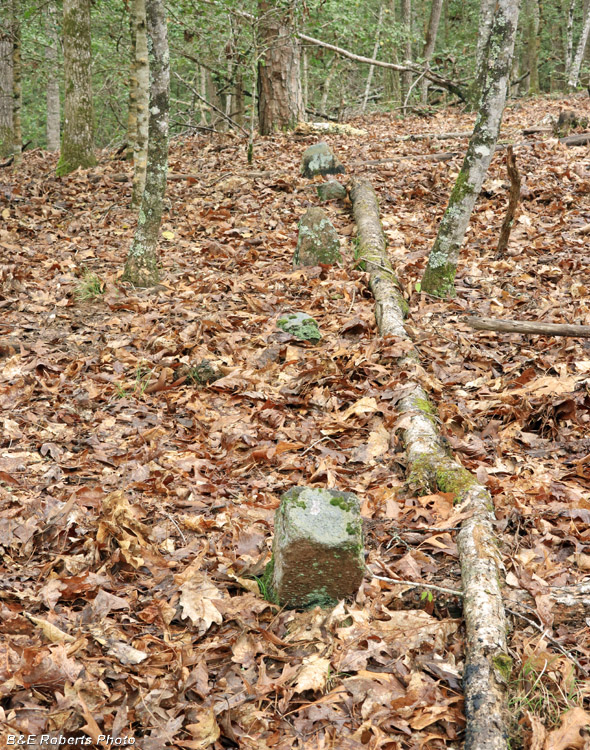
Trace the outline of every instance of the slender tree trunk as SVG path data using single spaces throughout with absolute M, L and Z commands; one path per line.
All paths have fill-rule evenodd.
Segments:
M 305 119 L 300 77 L 300 44 L 293 32 L 293 8 L 291 4 L 284 11 L 278 3 L 272 3 L 268 0 L 258 0 L 260 37 L 264 52 L 263 57 L 259 63 L 258 77 L 259 95 L 258 109 L 260 134 L 267 135 L 279 130 L 289 130 Z
M 489 42 L 496 3 L 495 0 L 480 0 L 480 6 L 477 43 L 476 50 L 476 68 L 474 81 L 470 93 L 470 100 L 472 107 L 476 108 L 478 104 L 481 93 L 481 89 L 482 83 L 485 79 L 485 71 L 487 63 L 487 52 L 489 48 Z
M 146 0 L 133 0 L 133 20 L 135 35 L 135 46 L 136 100 L 135 104 L 136 116 L 136 136 L 133 147 L 134 172 L 131 207 L 138 208 L 141 202 L 146 180 L 149 116 L 149 71 L 148 48 L 146 24 Z
M 529 94 L 539 94 L 539 74 L 538 67 L 539 45 L 539 29 L 540 23 L 539 0 L 527 0 L 527 27 L 526 31 L 527 39 L 527 60 L 529 71 Z
M 405 39 L 403 47 L 404 51 L 404 65 L 412 65 L 412 9 L 411 0 L 401 0 L 401 20 L 404 30 Z M 402 72 L 401 79 L 401 94 L 402 102 L 405 102 L 411 87 L 413 75 L 411 71 L 407 70 Z
M 134 159 L 134 149 L 137 136 L 137 54 L 136 50 L 137 38 L 135 24 L 134 6 L 130 6 L 129 25 L 130 47 L 129 80 L 127 130 L 127 137 L 126 158 L 130 160 Z
M 46 33 L 48 41 L 45 52 L 45 58 L 47 65 L 47 78 L 46 101 L 47 112 L 46 129 L 47 149 L 51 151 L 58 151 L 60 144 L 60 102 L 58 58 L 58 48 L 59 42 L 57 9 L 55 0 L 50 0 L 46 7 Z
M 14 143 L 13 110 L 14 93 L 13 84 L 13 41 L 8 7 L 0 7 L 0 157 L 5 158 L 13 153 Z
M 64 116 L 64 125 L 60 157 L 56 171 L 57 176 L 67 175 L 79 167 L 86 168 L 96 165 L 96 161 L 93 150 L 93 136 L 94 130 L 91 79 L 91 45 L 90 0 L 64 0 L 62 26 L 64 50 L 65 97 Z
M 494 152 L 500 129 L 511 68 L 519 13 L 520 0 L 498 0 L 488 41 L 487 60 L 487 73 L 479 84 L 482 93 L 479 110 L 474 129 L 463 164 L 450 197 L 448 206 L 440 225 L 437 237 L 432 248 L 422 283 L 422 290 L 439 297 L 454 296 L 454 282 L 460 250 L 475 202 L 479 194 Z
M 325 115 L 327 111 L 328 99 L 332 82 L 339 68 L 338 60 L 334 57 L 331 62 L 330 68 L 323 82 L 322 91 L 322 95 L 320 105 L 320 113 Z
M 208 125 L 207 113 L 208 109 L 206 102 L 207 98 L 207 71 L 201 64 L 198 69 L 199 77 L 199 85 L 201 97 L 199 101 L 200 117 L 200 125 L 204 127 Z
M 13 136 L 13 146 L 14 162 L 19 163 L 22 157 L 22 122 L 21 118 L 22 100 L 22 76 L 21 53 L 21 38 L 20 5 L 19 0 L 12 0 L 11 4 L 13 48 Z
M 380 46 L 380 36 L 383 17 L 383 4 L 380 4 L 375 36 L 375 43 L 372 58 L 376 60 Z M 370 65 L 366 83 L 363 101 L 361 109 L 363 113 L 366 111 L 367 104 L 370 93 L 370 89 L 374 72 L 374 65 Z
M 150 63 L 150 94 L 148 155 L 146 181 L 138 217 L 138 225 L 127 257 L 123 279 L 137 286 L 146 287 L 156 285 L 159 279 L 158 258 L 158 242 L 168 170 L 169 118 L 169 91 L 170 83 L 169 52 L 165 9 L 163 0 L 146 0 L 145 4 L 149 39 Z
M 574 16 L 576 0 L 570 0 L 567 16 L 566 37 L 566 45 L 565 68 L 566 80 L 569 80 L 573 57 L 573 38 Z
M 586 0 L 584 4 L 583 23 L 582 31 L 580 37 L 569 73 L 568 80 L 568 88 L 574 91 L 578 84 L 579 76 L 582 62 L 590 33 L 590 1 Z
M 234 85 L 234 114 L 233 118 L 238 125 L 243 126 L 245 118 L 244 88 L 243 83 L 243 77 L 242 62 L 240 58 L 236 66 Z
M 425 65 L 429 66 L 434 51 L 441 15 L 443 0 L 432 0 L 430 15 L 423 54 Z M 428 94 L 429 80 L 424 78 L 422 83 L 421 100 L 423 104 L 427 104 L 428 100 Z
M 309 104 L 309 97 L 308 99 L 309 91 L 309 78 L 308 61 L 308 57 L 307 48 L 304 48 L 302 52 L 302 62 L 303 84 L 302 89 L 303 103 L 303 107 L 306 112 Z

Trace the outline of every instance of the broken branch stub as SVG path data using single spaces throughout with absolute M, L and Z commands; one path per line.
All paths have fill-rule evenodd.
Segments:
M 271 585 L 274 598 L 283 606 L 290 608 L 306 608 L 312 606 L 334 606 L 340 599 L 355 595 L 363 579 L 365 567 L 361 516 L 359 499 L 353 494 L 330 489 L 320 489 L 305 487 L 296 487 L 284 493 L 275 516 L 275 534 L 273 544 L 272 572 Z

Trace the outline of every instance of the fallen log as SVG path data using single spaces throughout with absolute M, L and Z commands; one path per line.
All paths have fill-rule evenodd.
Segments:
M 491 496 L 475 477 L 450 456 L 438 431 L 434 410 L 419 382 L 410 380 L 398 402 L 399 419 L 397 428 L 402 430 L 408 459 L 408 485 L 424 493 L 440 490 L 454 493 L 460 504 L 458 509 L 469 514 L 462 524 L 456 541 L 462 570 L 463 610 L 467 636 L 463 684 L 466 720 L 466 750 L 506 750 L 506 686 L 511 667 L 511 659 L 507 651 L 505 618 L 500 587 L 501 561 L 493 529 L 495 518 Z M 379 330 L 382 336 L 394 335 L 409 340 L 403 323 L 406 304 L 391 277 L 397 282 L 386 254 L 377 201 L 373 189 L 367 180 L 353 180 L 350 192 L 354 216 L 358 226 L 359 259 L 365 262 L 370 275 L 370 285 L 376 300 L 376 316 Z M 401 364 L 414 364 L 419 357 L 413 351 Z
M 584 132 L 586 133 L 576 134 L 558 139 L 565 145 L 571 147 L 582 145 L 590 143 L 590 132 Z
M 481 318 L 474 316 L 467 316 L 460 319 L 471 327 L 478 330 L 483 330 L 512 333 L 546 335 L 590 338 L 590 326 L 573 324 L 559 324 L 511 320 L 505 319 Z
M 428 154 L 413 154 L 396 156 L 380 159 L 363 161 L 354 163 L 353 166 L 371 166 L 408 160 L 420 160 L 437 162 L 448 161 L 461 155 L 457 152 L 440 152 L 442 153 Z

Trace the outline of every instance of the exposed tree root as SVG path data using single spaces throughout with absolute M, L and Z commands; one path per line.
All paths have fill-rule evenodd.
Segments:
M 421 386 L 412 380 L 398 402 L 400 417 L 397 427 L 403 431 L 408 460 L 408 484 L 419 492 L 425 493 L 438 490 L 454 493 L 459 503 L 459 510 L 469 514 L 461 526 L 457 541 L 462 573 L 463 610 L 467 634 L 466 657 L 463 678 L 466 720 L 466 737 L 465 746 L 467 750 L 505 750 L 507 746 L 506 723 L 506 687 L 511 668 L 511 660 L 507 653 L 505 617 L 500 587 L 501 563 L 497 541 L 493 533 L 494 509 L 490 494 L 469 472 L 450 456 L 437 427 L 435 412 Z M 403 322 L 407 305 L 402 297 L 385 250 L 385 244 L 376 196 L 368 180 L 353 180 L 350 192 L 354 215 L 358 228 L 358 259 L 370 273 L 370 287 L 376 299 L 376 317 L 381 336 L 395 335 L 409 340 Z M 418 359 L 414 351 L 409 356 L 412 362 Z

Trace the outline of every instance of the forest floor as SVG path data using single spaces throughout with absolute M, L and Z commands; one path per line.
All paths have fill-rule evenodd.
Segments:
M 73 738 L 128 737 L 140 748 L 429 748 L 458 747 L 463 733 L 461 679 L 465 639 L 458 606 L 437 604 L 437 594 L 380 580 L 376 575 L 460 589 L 452 495 L 412 497 L 404 486 L 404 452 L 397 436 L 396 391 L 407 375 L 395 365 L 407 343 L 378 337 L 365 274 L 353 265 L 354 227 L 349 204 L 332 202 L 326 207 L 343 241 L 342 266 L 292 269 L 298 219 L 316 201 L 316 182 L 299 177 L 300 154 L 317 136 L 258 138 L 253 165 L 247 165 L 244 140 L 224 135 L 176 139 L 171 148 L 170 173 L 193 176 L 170 181 L 161 247 L 163 283 L 154 290 L 133 289 L 119 280 L 136 219 L 129 206 L 131 165 L 103 153 L 98 167 L 57 180 L 54 154 L 26 153 L 22 167 L 0 171 L 0 400 L 3 427 L 0 467 L 0 734 Z M 368 137 L 326 135 L 351 174 L 368 175 L 377 191 L 391 258 L 410 303 L 409 327 L 422 358 L 421 381 L 437 403 L 440 427 L 455 454 L 493 494 L 506 576 L 506 595 L 525 589 L 536 598 L 528 620 L 510 618 L 509 644 L 514 663 L 509 682 L 512 750 L 524 745 L 553 750 L 584 746 L 580 728 L 590 720 L 590 630 L 583 617 L 555 623 L 548 591 L 588 579 L 590 568 L 590 343 L 582 339 L 475 332 L 460 320 L 465 314 L 590 325 L 590 153 L 587 146 L 568 149 L 549 133 L 521 135 L 563 108 L 583 109 L 587 99 L 514 102 L 506 111 L 501 140 L 513 142 L 523 181 L 522 198 L 507 252 L 496 258 L 496 244 L 508 197 L 504 152 L 497 152 L 466 236 L 454 301 L 440 301 L 415 292 L 468 140 L 395 141 L 399 135 L 471 130 L 473 117 L 451 109 L 426 119 L 372 115 L 352 123 L 369 131 Z M 335 487 L 358 494 L 366 522 L 367 574 L 356 599 L 329 611 L 284 612 L 262 598 L 257 580 L 269 558 L 274 516 L 282 492 L 296 485 Z M 307 311 L 317 319 L 324 337 L 317 346 L 303 345 L 277 329 L 276 320 L 285 311 Z M 414 158 L 371 166 L 369 159 L 452 151 L 457 156 L 441 164 Z M 190 376 L 204 359 L 222 376 L 206 386 Z M 412 610 L 400 595 L 415 592 Z

